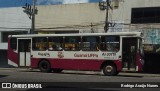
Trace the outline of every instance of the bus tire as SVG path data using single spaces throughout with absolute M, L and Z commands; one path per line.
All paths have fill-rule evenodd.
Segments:
M 102 68 L 103 72 L 103 74 L 106 76 L 113 76 L 117 74 L 116 67 L 112 64 L 105 64 L 107 65 L 103 66 L 103 70 Z
M 47 72 L 45 73 L 51 72 L 51 67 L 49 62 L 45 60 L 42 60 L 39 64 L 39 68 L 41 72 Z
M 63 69 L 52 69 L 54 73 L 59 73 L 63 71 Z

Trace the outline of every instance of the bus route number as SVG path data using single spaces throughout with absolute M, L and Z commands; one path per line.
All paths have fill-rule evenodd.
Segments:
M 116 56 L 116 53 L 102 53 L 102 56 Z

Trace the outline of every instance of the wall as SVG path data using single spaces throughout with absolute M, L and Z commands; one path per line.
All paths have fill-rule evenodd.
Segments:
M 2 43 L 2 32 L 8 32 L 13 31 L 11 32 L 17 31 L 15 32 L 20 31 L 29 31 L 31 27 L 31 20 L 28 18 L 27 13 L 26 15 L 23 11 L 23 8 L 21 7 L 12 7 L 10 8 L 0 8 L 0 50 L 7 50 L 7 47 L 8 43 Z
M 105 10 L 100 10 L 99 7 L 99 3 L 88 3 L 86 4 L 74 4 L 58 5 L 54 5 L 38 6 L 38 13 L 36 16 L 36 27 L 37 31 L 52 31 L 57 30 L 64 31 L 73 30 L 73 31 L 76 29 L 81 31 L 79 32 L 86 32 L 91 31 L 92 28 L 94 31 L 95 32 L 104 32 L 104 28 L 105 18 L 106 13 Z M 143 33 L 144 33 L 144 44 L 160 44 L 159 42 L 160 38 L 157 36 L 159 36 L 160 26 L 159 24 L 130 24 L 131 22 L 131 13 L 132 8 L 147 7 L 159 7 L 160 3 L 156 0 L 120 0 L 119 6 L 118 9 L 109 10 L 109 21 L 114 23 L 116 24 L 115 26 L 110 28 L 109 31 L 110 32 L 125 31 L 139 31 Z M 155 37 L 154 39 L 151 37 Z M 90 26 L 93 25 L 93 27 Z M 156 33 L 153 32 L 157 31 L 156 32 Z
M 51 28 L 47 30 L 62 29 L 79 28 L 86 29 L 90 29 L 91 23 L 94 25 L 98 25 L 97 26 L 96 28 L 101 29 L 103 29 L 105 20 L 105 10 L 103 11 L 99 9 L 99 3 L 88 3 L 84 4 L 74 4 L 56 5 L 52 5 L 38 6 L 38 13 L 36 16 L 36 27 L 37 29 L 42 28 L 46 28 L 46 29 L 41 29 L 45 31 L 48 27 L 49 28 Z M 130 24 L 131 18 L 131 10 L 132 8 L 141 7 L 156 7 L 160 5 L 160 2 L 157 2 L 157 0 L 120 0 L 120 1 L 118 9 L 114 9 L 109 11 L 109 21 L 112 22 L 116 22 L 121 23 Z M 127 29 L 126 31 L 128 31 Z M 83 27 L 80 27 L 81 26 Z
M 8 67 L 7 56 L 8 43 L 6 42 L 2 42 L 2 32 L 12 32 L 12 33 L 16 31 L 16 32 L 21 31 L 29 31 L 31 27 L 31 21 L 28 17 L 23 11 L 23 8 L 21 7 L 13 7 L 11 8 L 0 8 L 0 67 Z
M 60 29 L 62 30 L 73 29 L 71 30 L 78 29 L 86 29 L 91 28 L 91 22 L 94 25 L 98 25 L 98 24 L 102 25 L 104 23 L 105 17 L 105 12 L 99 10 L 98 3 L 92 3 L 90 4 L 76 4 L 58 5 L 52 5 L 42 6 L 38 6 L 38 14 L 36 16 L 36 27 L 37 29 L 41 28 L 47 28 L 43 30 L 45 31 L 48 28 L 53 28 L 49 30 L 56 30 Z M 42 30 L 44 29 L 40 29 Z
M 3 31 L 18 31 L 27 30 L 27 32 L 30 27 L 31 29 L 31 20 L 28 18 L 27 13 L 26 15 L 23 11 L 23 8 L 21 7 L 13 7 L 9 8 L 0 8 L 0 32 Z

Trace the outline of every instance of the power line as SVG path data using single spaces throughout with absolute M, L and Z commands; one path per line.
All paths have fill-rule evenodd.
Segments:
M 109 28 L 109 19 L 108 21 L 109 17 L 109 14 L 108 16 L 109 12 L 109 9 L 112 9 L 111 5 L 110 2 L 111 4 L 110 0 L 107 0 L 104 2 L 105 1 L 99 2 L 99 6 L 101 10 L 106 10 L 105 24 L 104 28 L 105 32 L 107 32 Z
M 33 34 L 35 30 L 35 13 L 36 15 L 38 11 L 36 7 L 35 8 L 35 4 L 36 0 L 32 0 L 32 6 L 26 3 L 26 6 L 22 8 L 26 9 L 24 11 L 28 16 L 29 14 L 29 17 L 32 21 L 31 29 L 30 33 Z

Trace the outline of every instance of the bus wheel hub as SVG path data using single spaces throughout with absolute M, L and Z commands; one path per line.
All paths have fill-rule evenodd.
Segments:
M 113 66 L 107 66 L 106 69 L 107 72 L 111 72 L 113 68 L 111 67 Z

